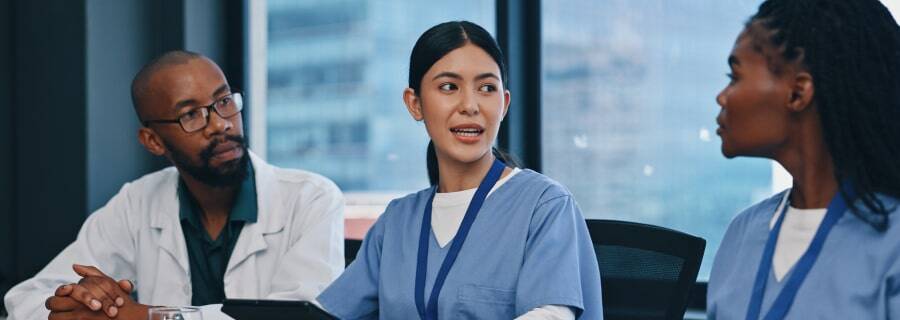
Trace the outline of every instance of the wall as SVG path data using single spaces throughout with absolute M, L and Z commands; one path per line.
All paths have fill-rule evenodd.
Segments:
M 243 85 L 243 1 L 180 0 L 162 1 L 123 0 L 0 0 L 0 179 L 0 297 L 12 285 L 32 276 L 74 239 L 84 220 L 91 212 L 102 206 L 127 182 L 168 165 L 163 159 L 151 156 L 137 141 L 136 134 L 139 125 L 130 101 L 130 81 L 142 65 L 161 53 L 172 49 L 187 49 L 208 55 L 220 64 L 233 86 Z

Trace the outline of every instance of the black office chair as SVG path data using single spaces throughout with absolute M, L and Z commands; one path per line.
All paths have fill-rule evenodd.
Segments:
M 349 239 L 345 239 L 345 267 L 349 265 L 356 257 L 357 253 L 361 246 L 362 240 Z
M 604 316 L 607 320 L 630 319 L 661 319 L 668 320 L 683 319 L 691 289 L 696 280 L 706 243 L 704 239 L 666 228 L 638 223 L 609 220 L 587 220 L 587 224 L 594 246 L 600 268 L 602 287 Z

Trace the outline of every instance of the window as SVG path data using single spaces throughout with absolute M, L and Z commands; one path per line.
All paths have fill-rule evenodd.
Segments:
M 400 193 L 421 189 L 428 185 L 425 163 L 425 149 L 428 138 L 423 125 L 414 121 L 408 114 L 401 98 L 406 85 L 410 51 L 419 35 L 433 25 L 450 20 L 470 20 L 490 30 L 494 30 L 495 6 L 491 1 L 474 0 L 431 2 L 411 0 L 393 1 L 359 0 L 267 0 L 267 95 L 265 128 L 267 159 L 275 165 L 309 170 L 330 177 L 344 192 L 388 192 L 387 199 Z M 371 194 L 355 197 L 366 204 L 373 203 Z
M 760 0 L 683 0 L 655 1 L 605 0 L 542 0 L 541 125 L 541 143 L 543 171 L 571 189 L 587 218 L 609 218 L 660 225 L 704 237 L 708 244 L 698 280 L 706 281 L 720 240 L 735 213 L 789 186 L 791 177 L 778 165 L 764 159 L 723 159 L 714 119 L 719 110 L 714 97 L 728 83 L 726 58 L 744 21 L 755 12 Z M 379 214 L 389 198 L 427 186 L 424 156 L 427 137 L 423 126 L 409 118 L 400 98 L 407 81 L 408 56 L 417 37 L 429 27 L 448 20 L 471 20 L 494 32 L 496 4 L 492 1 L 468 0 L 443 2 L 355 0 L 270 0 L 251 2 L 251 27 L 269 32 L 263 41 L 251 39 L 251 55 L 262 47 L 264 59 L 250 59 L 250 64 L 266 61 L 263 66 L 252 65 L 251 74 L 263 75 L 261 90 L 266 98 L 250 105 L 266 116 L 251 123 L 251 143 L 276 165 L 310 170 L 331 178 L 348 194 L 347 218 Z M 900 0 L 883 1 L 894 13 L 900 6 Z
M 756 11 L 759 1 L 680 0 L 676 1 L 637 1 L 620 0 L 598 1 L 558 0 L 544 1 L 542 11 L 542 153 L 543 171 L 570 188 L 587 217 L 635 221 L 668 227 L 706 238 L 707 244 L 699 280 L 706 281 L 718 245 L 732 217 L 744 208 L 771 195 L 773 191 L 773 165 L 769 160 L 745 159 L 726 160 L 720 153 L 720 140 L 715 134 L 715 118 L 719 110 L 714 97 L 727 83 L 727 57 L 744 21 Z

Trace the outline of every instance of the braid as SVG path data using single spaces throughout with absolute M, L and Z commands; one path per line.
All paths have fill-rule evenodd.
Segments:
M 895 208 L 887 208 L 882 200 L 877 197 L 879 193 L 900 199 L 900 124 L 894 123 L 900 119 L 900 29 L 888 10 L 878 0 L 767 0 L 759 8 L 758 13 L 747 22 L 747 29 L 753 31 L 756 47 L 774 49 L 764 53 L 773 72 L 780 73 L 784 63 L 796 64 L 810 73 L 815 81 L 814 103 L 820 116 L 825 142 L 835 166 L 835 177 L 840 184 L 848 183 L 853 186 L 854 194 L 840 192 L 850 205 L 852 212 L 878 230 L 886 230 L 888 223 L 888 213 Z M 860 199 L 866 210 L 855 205 L 855 199 Z

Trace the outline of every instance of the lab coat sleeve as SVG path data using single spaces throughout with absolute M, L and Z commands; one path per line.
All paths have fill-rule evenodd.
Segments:
M 381 253 L 384 234 L 384 222 L 385 218 L 383 214 L 368 232 L 355 259 L 348 267 L 346 271 L 317 298 L 317 302 L 329 313 L 341 319 L 377 319 L 379 312 L 379 302 L 378 298 L 380 273 Z
M 221 304 L 211 304 L 209 305 L 199 306 L 200 311 L 204 320 L 234 320 L 233 318 L 224 313 L 221 309 L 224 306 Z
M 591 240 L 582 214 L 570 194 L 564 193 L 541 202 L 536 208 L 532 218 L 517 287 L 515 313 L 520 316 L 540 306 L 553 305 L 572 307 L 580 319 L 602 319 L 599 269 Z
M 134 279 L 135 273 L 134 265 L 135 241 L 131 232 L 128 212 L 129 198 L 129 187 L 127 183 L 107 204 L 90 215 L 82 226 L 75 241 L 69 245 L 52 260 L 46 267 L 33 277 L 13 287 L 5 296 L 4 302 L 9 315 L 8 320 L 30 320 L 47 319 L 49 314 L 44 304 L 46 299 L 53 295 L 57 287 L 65 284 L 77 282 L 80 278 L 72 269 L 73 264 L 93 265 L 114 279 Z M 67 214 L 81 214 L 76 211 Z
M 295 239 L 291 239 L 291 244 L 277 269 L 270 293 L 266 298 L 280 300 L 312 300 L 340 275 L 344 267 L 344 202 L 342 194 L 334 183 L 328 182 L 320 191 L 303 204 L 295 206 L 297 211 L 292 214 L 296 216 L 305 216 L 305 219 L 295 220 L 295 227 L 303 231 L 294 234 Z

